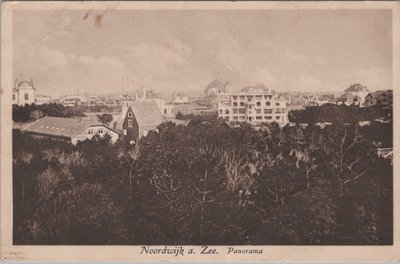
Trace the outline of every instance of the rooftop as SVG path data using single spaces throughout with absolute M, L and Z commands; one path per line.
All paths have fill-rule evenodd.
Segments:
M 78 134 L 83 130 L 91 126 L 101 125 L 106 126 L 98 121 L 92 119 L 70 118 L 51 117 L 47 116 L 40 119 L 30 124 L 23 129 L 23 131 L 54 136 L 71 138 Z

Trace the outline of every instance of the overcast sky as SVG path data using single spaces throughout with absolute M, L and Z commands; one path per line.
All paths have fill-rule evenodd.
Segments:
M 125 11 L 108 11 L 99 20 L 95 18 L 105 11 L 40 11 L 18 10 L 13 14 L 14 50 L 14 79 L 33 79 L 39 94 L 48 94 L 56 97 L 63 94 L 73 93 L 77 91 L 94 93 L 127 92 L 144 87 L 161 91 L 175 91 L 203 90 L 208 83 L 217 78 L 223 81 L 230 81 L 235 90 L 247 85 L 261 83 L 277 91 L 342 91 L 353 83 L 362 83 L 372 90 L 392 88 L 392 30 L 390 10 L 296 10 L 188 11 L 151 11 L 147 10 Z

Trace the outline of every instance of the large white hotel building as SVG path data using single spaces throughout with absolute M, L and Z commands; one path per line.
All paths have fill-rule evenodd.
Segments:
M 238 93 L 233 93 L 223 99 L 220 99 L 218 103 L 218 116 L 223 118 L 227 121 L 232 122 L 248 122 L 255 125 L 267 122 L 276 122 L 281 126 L 288 123 L 288 114 L 286 100 L 278 98 L 274 91 L 270 90 L 263 85 L 243 87 Z

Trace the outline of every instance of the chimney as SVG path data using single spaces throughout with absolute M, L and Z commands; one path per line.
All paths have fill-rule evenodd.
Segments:
M 17 86 L 18 82 L 17 77 L 15 80 L 15 88 L 19 88 Z
M 143 88 L 143 100 L 146 100 L 146 88 Z

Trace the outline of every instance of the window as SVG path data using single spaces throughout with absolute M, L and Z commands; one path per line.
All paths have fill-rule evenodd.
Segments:
M 128 127 L 132 128 L 133 126 L 133 120 L 128 120 Z
M 103 129 L 99 129 L 98 133 L 101 134 L 105 133 L 104 132 L 104 130 Z
M 94 132 L 91 128 L 89 131 L 88 129 L 88 134 L 91 135 L 95 134 L 94 133 Z
M 128 135 L 127 134 L 127 130 L 125 128 L 123 131 L 124 136 Z
M 245 114 L 245 109 L 239 109 L 239 113 L 241 114 Z
M 276 103 L 276 106 L 279 106 L 280 104 L 281 103 Z
M 245 105 L 244 102 L 240 102 L 240 106 L 244 107 L 243 106 Z
M 234 120 L 238 120 L 238 116 L 234 116 L 233 119 Z
M 238 109 L 233 109 L 233 113 L 236 114 L 238 113 Z
M 228 121 L 230 120 L 229 117 L 225 117 L 225 120 Z
M 272 113 L 272 109 L 264 109 L 264 114 L 268 114 Z
M 24 95 L 25 100 L 28 100 L 29 99 L 29 95 L 27 94 Z
M 167 114 L 167 109 L 164 109 L 164 114 Z
M 256 120 L 261 120 L 262 118 L 262 116 L 256 116 Z
M 261 106 L 261 102 L 257 102 L 256 104 L 257 106 Z
M 272 119 L 272 116 L 264 116 L 264 118 L 268 120 Z
M 261 109 L 256 109 L 256 113 L 258 114 L 261 114 Z
M 238 97 L 237 96 L 233 96 L 233 100 L 237 100 Z
M 251 109 L 252 109 L 252 105 L 249 105 L 248 108 Z
M 280 116 L 276 116 L 276 119 L 279 120 L 280 118 Z
M 219 111 L 220 114 L 223 114 L 223 110 L 221 108 Z
M 250 96 L 248 99 L 248 102 L 251 102 L 252 100 L 252 98 Z
M 133 117 L 133 113 L 132 112 L 128 112 L 128 117 Z
M 225 115 L 226 113 L 228 115 L 230 112 L 227 108 L 225 111 Z
M 237 106 L 237 102 L 235 102 L 234 101 L 233 106 Z
M 15 100 L 15 95 L 13 93 L 12 98 L 12 100 Z
M 268 101 L 266 101 L 266 106 L 270 106 L 272 104 Z

